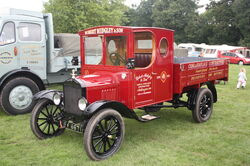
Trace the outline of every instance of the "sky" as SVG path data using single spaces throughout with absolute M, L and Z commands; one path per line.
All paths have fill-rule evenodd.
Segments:
M 43 2 L 45 2 L 48 0 L 0 0 L 0 8 L 14 8 L 27 10 L 36 11 L 42 11 L 43 9 Z M 141 0 L 125 0 L 125 4 L 129 6 L 131 6 L 131 4 L 134 4 L 139 5 L 139 4 Z M 200 4 L 206 4 L 210 1 L 208 0 L 200 0 Z

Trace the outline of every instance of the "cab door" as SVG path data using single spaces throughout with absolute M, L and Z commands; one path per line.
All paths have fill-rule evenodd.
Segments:
M 142 32 L 135 32 L 134 35 L 134 52 L 135 68 L 133 73 L 134 93 L 133 98 L 134 96 L 134 105 L 136 108 L 141 107 L 148 105 L 153 104 L 154 100 L 153 78 L 152 71 L 152 66 L 155 44 L 152 32 L 144 31 Z
M 10 71 L 18 68 L 18 59 L 16 47 L 16 38 L 15 23 L 12 21 L 7 21 L 2 24 L 2 29 L 0 29 L 0 68 L 1 66 L 0 74 L 0 78 L 6 73 Z
M 173 55 L 173 42 L 171 36 L 173 35 L 165 33 L 164 35 L 162 31 L 162 37 L 157 40 L 157 51 L 153 65 L 153 71 L 152 71 L 154 90 L 154 103 L 158 103 L 173 99 L 172 98 L 173 92 L 173 85 L 172 81 L 173 75 Z
M 28 68 L 39 76 L 43 79 L 46 79 L 46 47 L 45 28 L 44 21 L 38 22 L 39 21 L 34 22 L 30 22 L 24 21 L 26 22 L 19 22 L 18 25 L 17 29 L 18 37 L 18 47 L 20 59 L 20 68 L 24 68 L 22 67 Z

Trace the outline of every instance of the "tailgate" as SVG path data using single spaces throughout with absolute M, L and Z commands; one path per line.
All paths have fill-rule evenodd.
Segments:
M 174 64 L 174 93 L 178 94 L 183 92 L 184 90 L 185 92 L 185 88 L 193 86 L 198 85 L 205 82 L 219 80 L 223 80 L 227 81 L 228 79 L 228 59 L 217 59 L 215 60 L 199 61 L 188 63 L 180 63 Z

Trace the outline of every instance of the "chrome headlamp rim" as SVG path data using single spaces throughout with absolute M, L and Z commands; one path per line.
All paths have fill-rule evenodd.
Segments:
M 53 97 L 53 101 L 55 105 L 60 105 L 60 104 L 62 100 L 62 98 L 61 93 L 60 95 L 57 91 L 56 93 L 54 93 Z
M 79 99 L 78 102 L 78 108 L 82 111 L 84 111 L 86 109 L 87 105 L 87 101 L 85 97 L 83 97 Z

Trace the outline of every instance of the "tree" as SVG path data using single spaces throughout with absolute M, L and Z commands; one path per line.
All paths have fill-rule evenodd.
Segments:
M 50 0 L 44 3 L 45 12 L 53 13 L 54 26 L 55 32 L 60 33 L 60 32 L 75 33 L 82 29 L 88 28 L 93 26 L 104 25 L 119 25 L 123 22 L 126 22 L 126 18 L 123 17 L 124 13 L 126 9 L 125 5 L 123 4 L 124 0 Z
M 236 26 L 239 30 L 241 35 L 240 44 L 244 46 L 250 47 L 250 4 L 249 0 L 235 0 L 235 1 L 232 6 L 232 10 L 234 11 L 235 15 L 235 21 L 237 24 Z
M 192 20 L 194 20 L 194 17 L 198 17 L 196 12 L 197 6 L 194 0 L 159 0 L 155 2 L 153 9 L 153 13 L 152 17 L 154 21 L 153 25 L 156 26 L 165 28 L 169 28 L 175 30 L 175 41 L 178 42 L 188 42 L 187 35 L 188 32 L 184 30 L 187 28 L 188 23 Z
M 237 26 L 236 21 L 235 14 L 232 9 L 232 5 L 234 2 L 234 0 L 221 0 L 217 2 L 216 1 L 212 1 L 209 5 L 206 12 L 205 11 L 204 18 L 206 19 L 205 26 L 209 28 L 209 33 L 207 37 L 208 43 L 211 44 L 221 44 L 238 45 L 241 35 L 239 28 Z

